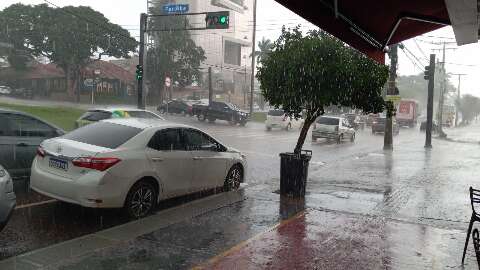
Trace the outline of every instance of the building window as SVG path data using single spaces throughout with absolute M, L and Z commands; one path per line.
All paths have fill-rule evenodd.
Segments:
M 240 66 L 241 64 L 241 45 L 238 43 L 233 42 L 229 41 L 225 41 L 224 54 L 224 63 L 234 65 Z

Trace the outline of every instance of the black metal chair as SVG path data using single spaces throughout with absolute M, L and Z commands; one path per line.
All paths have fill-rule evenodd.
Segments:
M 479 231 L 475 228 L 472 233 L 472 238 L 474 246 L 476 256 L 477 260 L 477 263 L 480 269 L 480 240 Z
M 476 221 L 480 222 L 480 215 L 476 212 L 475 207 L 476 205 L 480 205 L 480 190 L 471 188 L 470 186 L 469 190 L 470 192 L 470 198 L 472 210 L 472 214 L 469 225 L 463 254 L 462 259 L 462 266 L 464 263 L 464 261 L 469 240 L 471 232 L 472 232 L 473 223 Z

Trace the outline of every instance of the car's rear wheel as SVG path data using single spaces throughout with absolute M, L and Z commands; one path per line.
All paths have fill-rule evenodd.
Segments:
M 182 110 L 181 113 L 181 114 L 184 118 L 186 115 L 186 111 Z
M 340 134 L 337 138 L 337 140 L 336 140 L 338 144 L 341 143 L 341 142 L 343 138 L 343 134 Z
M 353 133 L 350 139 L 351 142 L 354 142 L 355 140 L 355 133 Z
M 228 173 L 224 184 L 224 190 L 227 191 L 237 190 L 240 186 L 240 184 L 243 178 L 243 170 L 241 166 L 237 164 L 232 167 Z
M 233 126 L 237 124 L 237 122 L 234 116 L 233 115 L 229 121 L 229 124 Z
M 159 111 L 161 114 L 165 114 L 166 110 L 164 108 L 160 108 Z
M 217 120 L 214 118 L 208 118 L 208 121 L 211 123 L 213 123 Z
M 142 218 L 150 214 L 154 209 L 156 205 L 157 199 L 157 191 L 152 183 L 145 181 L 140 181 L 135 184 L 130 190 L 127 196 L 124 207 L 127 214 L 130 218 L 137 219 Z
M 203 122 L 204 121 L 206 120 L 206 115 L 204 114 L 199 114 L 198 116 L 198 120 Z
M 266 126 L 266 129 L 267 131 L 271 131 L 272 129 L 272 128 L 268 126 L 267 128 Z
M 291 123 L 290 124 L 289 122 L 285 128 L 286 131 L 290 130 L 292 127 Z

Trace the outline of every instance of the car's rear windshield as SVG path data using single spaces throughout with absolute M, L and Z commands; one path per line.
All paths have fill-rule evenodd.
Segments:
M 107 148 L 114 149 L 123 144 L 143 130 L 138 128 L 116 124 L 105 122 L 97 122 L 80 128 L 79 128 L 63 136 L 63 138 L 84 143 L 98 146 Z
M 146 111 L 127 111 L 130 117 L 138 118 L 155 119 L 161 119 L 161 118 L 154 114 Z
M 83 114 L 80 118 L 81 120 L 94 121 L 98 121 L 111 118 L 112 114 L 111 112 L 106 111 L 94 110 L 96 111 L 91 110 L 93 111 L 88 111 Z
M 339 124 L 339 120 L 338 118 L 324 117 L 320 117 L 317 121 L 318 124 L 329 125 L 337 125 Z
M 273 116 L 283 116 L 285 114 L 283 110 L 270 110 L 268 113 L 268 115 Z

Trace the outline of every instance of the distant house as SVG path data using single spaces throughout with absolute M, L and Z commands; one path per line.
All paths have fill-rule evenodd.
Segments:
M 55 64 L 46 64 L 36 63 L 25 70 L 16 70 L 9 67 L 0 69 L 0 81 L 6 82 L 6 84 L 14 88 L 25 88 L 33 91 L 34 96 L 39 97 L 47 97 L 55 99 L 66 99 L 67 91 L 67 84 L 64 71 Z M 90 95 L 93 87 L 85 84 L 85 79 L 96 79 L 95 90 L 95 95 L 118 97 L 130 96 L 135 94 L 135 71 L 130 71 L 109 62 L 103 61 L 94 61 L 81 71 L 77 85 L 81 95 Z M 95 75 L 94 70 L 99 70 L 101 74 Z
M 10 67 L 0 69 L 0 81 L 6 82 L 6 84 L 14 88 L 22 88 L 34 90 L 34 95 L 41 96 L 49 96 L 53 92 L 62 92 L 66 91 L 66 82 L 63 70 L 62 70 L 53 64 L 42 64 L 36 63 L 24 70 L 17 70 Z

